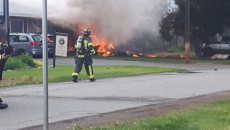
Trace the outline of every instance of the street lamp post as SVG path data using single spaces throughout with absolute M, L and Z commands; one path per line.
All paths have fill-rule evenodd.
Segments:
M 186 9 L 185 14 L 185 63 L 188 64 L 190 63 L 190 0 L 185 0 L 185 11 Z

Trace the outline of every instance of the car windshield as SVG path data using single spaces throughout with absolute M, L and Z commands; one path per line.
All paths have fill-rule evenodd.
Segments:
M 39 35 L 33 35 L 32 37 L 35 42 L 41 42 L 42 41 L 42 37 Z
M 53 42 L 54 41 L 54 37 L 52 36 L 48 36 L 49 39 L 51 39 L 49 40 Z

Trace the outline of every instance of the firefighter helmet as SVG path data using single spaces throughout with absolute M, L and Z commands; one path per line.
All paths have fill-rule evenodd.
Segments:
M 88 28 L 87 27 L 84 31 L 84 34 L 87 35 L 91 35 L 91 30 Z

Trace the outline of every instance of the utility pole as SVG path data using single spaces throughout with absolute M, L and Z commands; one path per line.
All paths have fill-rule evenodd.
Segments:
M 43 45 L 43 88 L 44 92 L 43 96 L 44 102 L 44 116 L 43 120 L 44 118 L 43 125 L 43 130 L 48 130 L 49 128 L 49 113 L 48 104 L 49 106 L 48 101 L 48 63 L 47 52 L 48 54 L 47 49 L 47 0 L 42 0 L 42 5 L 43 9 L 42 14 L 42 29 Z
M 6 27 L 7 27 L 6 36 L 6 41 L 8 42 L 6 42 L 9 46 L 10 42 L 9 38 L 10 30 L 10 25 L 9 12 L 9 0 L 5 0 L 5 4 L 6 10 L 5 8 L 6 14 L 6 24 L 7 22 Z
M 188 64 L 190 63 L 190 0 L 185 0 L 185 63 Z

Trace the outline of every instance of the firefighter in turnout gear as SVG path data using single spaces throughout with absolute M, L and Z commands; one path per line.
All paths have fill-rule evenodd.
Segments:
M 10 56 L 11 55 L 1 54 L 0 55 L 0 75 L 1 73 L 0 78 L 0 82 L 2 79 L 2 77 L 3 69 L 7 60 Z M 3 102 L 1 95 L 0 96 L 0 109 L 4 109 L 8 107 L 8 105 L 4 103 Z M 2 47 L 6 47 L 9 45 L 5 44 L 3 45 L 1 41 L 0 44 L 0 49 L 2 49 Z
M 95 77 L 94 79 L 94 73 L 92 65 L 93 63 L 92 55 L 96 53 L 95 52 L 93 45 L 92 40 L 89 36 L 91 35 L 91 30 L 88 28 L 84 30 L 84 34 L 83 36 L 79 36 L 77 41 L 75 45 L 76 51 L 76 57 L 75 62 L 76 66 L 74 72 L 73 74 L 72 72 L 72 81 L 74 82 L 78 82 L 78 78 L 80 73 L 82 69 L 83 64 L 84 64 L 88 77 L 89 75 L 89 80 L 92 82 L 96 81 Z

